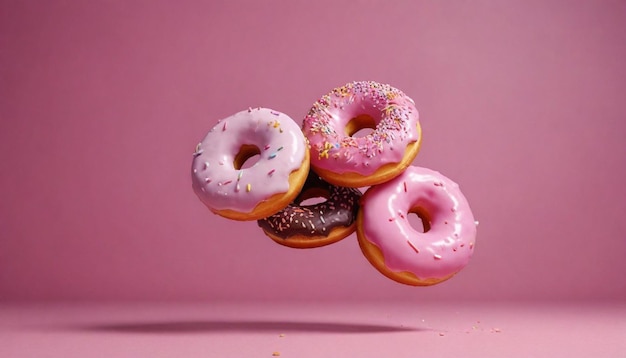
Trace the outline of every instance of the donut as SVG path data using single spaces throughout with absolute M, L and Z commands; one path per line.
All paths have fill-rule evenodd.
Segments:
M 389 182 L 369 188 L 364 195 L 357 220 L 357 237 L 361 250 L 370 263 L 384 275 L 398 282 L 415 286 L 424 286 L 436 284 L 448 279 L 466 266 L 474 250 L 477 224 L 467 201 L 456 183 L 437 172 L 424 168 L 410 166 L 406 171 Z M 409 224 L 408 215 L 412 213 L 416 214 L 421 218 L 425 232 L 420 232 Z
M 192 163 L 192 186 L 199 199 L 213 212 L 223 217 L 235 220 L 255 220 L 272 215 L 288 205 L 299 193 L 309 172 L 309 153 L 306 141 L 298 125 L 287 115 L 268 108 L 257 108 L 242 111 L 219 121 L 196 147 Z M 244 162 L 258 154 L 258 161 L 251 166 L 244 168 Z
M 421 129 L 414 101 L 399 90 L 390 86 L 371 81 L 349 83 L 330 92 L 317 101 L 310 110 L 303 121 L 302 129 L 310 144 L 311 158 L 311 167 L 325 180 L 336 185 L 352 187 L 364 187 L 383 183 L 398 175 L 409 166 L 419 151 L 421 140 Z M 358 131 L 366 128 L 374 129 L 371 133 L 363 137 L 352 136 Z
M 308 176 L 301 192 L 291 204 L 279 212 L 267 218 L 258 220 L 258 224 L 267 236 L 279 244 L 294 248 L 312 248 L 324 246 L 338 241 L 352 234 L 356 228 L 356 221 L 361 193 L 358 189 L 331 185 L 312 172 Z M 304 200 L 321 196 L 327 200 L 311 205 L 300 205 Z

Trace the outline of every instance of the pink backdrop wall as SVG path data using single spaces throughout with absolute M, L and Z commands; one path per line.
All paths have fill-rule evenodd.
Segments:
M 1 1 L 0 10 L 0 294 L 2 300 L 79 299 L 382 299 L 465 299 L 626 299 L 626 108 L 626 4 L 622 1 L 396 1 L 234 2 L 218 1 Z M 301 120 L 318 96 L 349 81 L 369 79 L 394 85 L 414 98 L 421 114 L 425 142 L 414 164 L 438 170 L 460 183 L 480 223 L 476 252 L 469 266 L 452 280 L 431 288 L 404 287 L 379 275 L 361 255 L 354 236 L 329 247 L 302 252 L 277 245 L 263 235 L 254 222 L 236 223 L 211 215 L 192 193 L 189 174 L 192 149 L 217 120 L 250 106 L 272 107 Z

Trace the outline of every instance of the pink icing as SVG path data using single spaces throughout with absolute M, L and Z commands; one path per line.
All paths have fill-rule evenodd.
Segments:
M 371 175 L 381 166 L 388 163 L 399 163 L 403 157 L 406 146 L 419 139 L 418 125 L 418 112 L 412 99 L 399 90 L 390 86 L 370 81 L 350 83 L 335 89 L 315 103 L 303 121 L 303 131 L 311 144 L 311 164 L 315 167 L 338 173 L 354 172 L 364 175 Z M 377 124 L 376 130 L 364 137 L 350 137 L 344 131 L 347 122 L 360 115 L 370 115 Z
M 363 230 L 367 239 L 381 250 L 387 267 L 396 272 L 404 271 L 413 272 L 419 279 L 442 278 L 457 272 L 466 266 L 474 250 L 477 223 L 474 218 L 468 203 L 456 183 L 437 172 L 424 168 L 410 166 L 404 173 L 390 181 L 370 188 L 366 194 L 366 201 L 362 207 L 363 213 Z M 424 233 L 418 231 L 411 226 L 408 220 L 408 211 L 415 206 L 423 207 L 431 217 L 430 230 Z
M 266 108 L 256 108 L 237 113 L 230 117 L 220 120 L 197 146 L 193 154 L 192 171 L 192 183 L 194 191 L 203 203 L 210 208 L 216 210 L 228 209 L 245 213 L 251 212 L 258 204 L 275 194 L 288 192 L 289 186 L 289 174 L 299 168 L 305 156 L 306 141 L 298 125 L 288 115 Z M 260 158 L 254 165 L 248 168 L 237 170 L 234 165 L 234 160 L 242 145 L 254 145 L 260 150 Z

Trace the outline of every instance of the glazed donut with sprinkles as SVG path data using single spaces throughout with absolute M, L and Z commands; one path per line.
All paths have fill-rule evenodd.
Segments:
M 199 198 L 212 212 L 227 218 L 237 220 L 256 220 L 272 215 L 287 206 L 299 193 L 306 179 L 309 169 L 309 156 L 304 137 L 298 125 L 288 116 L 280 112 L 265 107 L 242 111 L 219 121 L 198 145 L 193 155 L 192 168 L 192 187 Z M 260 159 L 250 167 L 244 169 L 244 163 L 249 159 L 258 155 Z
M 258 224 L 263 230 L 265 234 L 279 244 L 296 248 L 314 248 L 334 243 L 352 234 L 356 228 L 356 221 L 361 193 L 359 189 L 335 186 L 324 181 L 314 173 L 310 173 L 301 192 L 295 200 L 283 210 L 267 218 L 259 220 Z M 311 205 L 302 205 L 304 200 L 321 197 L 327 200 Z
M 383 183 L 398 175 L 411 164 L 420 149 L 421 137 L 421 129 L 414 101 L 401 91 L 391 86 L 371 81 L 363 81 L 349 83 L 326 94 L 314 104 L 303 122 L 303 131 L 311 145 L 311 164 L 314 170 L 327 181 L 337 185 L 353 187 L 363 187 Z M 374 131 L 363 137 L 353 136 L 357 131 L 370 127 Z

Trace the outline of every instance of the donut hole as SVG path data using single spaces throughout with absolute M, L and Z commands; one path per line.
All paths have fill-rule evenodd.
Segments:
M 410 225 L 417 231 L 421 233 L 425 233 L 429 231 L 431 227 L 431 223 L 430 216 L 424 208 L 420 207 L 416 207 L 409 210 L 407 217 Z
M 254 145 L 245 144 L 241 146 L 241 147 L 236 155 L 235 155 L 233 163 L 234 168 L 237 170 L 249 168 L 256 164 L 260 158 L 260 149 Z
M 321 188 L 310 188 L 303 191 L 299 196 L 296 201 L 298 205 L 303 206 L 312 206 L 327 201 L 330 197 L 329 191 Z
M 373 117 L 366 114 L 362 114 L 357 116 L 353 118 L 346 124 L 345 128 L 345 132 L 347 136 L 359 138 L 364 137 L 372 133 L 376 128 L 376 122 Z

